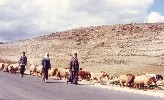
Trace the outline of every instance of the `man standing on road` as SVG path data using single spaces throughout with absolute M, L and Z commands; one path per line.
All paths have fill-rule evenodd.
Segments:
M 74 53 L 73 57 L 70 63 L 70 67 L 71 79 L 70 78 L 71 82 L 71 83 L 78 84 L 77 82 L 78 80 L 78 74 L 79 68 L 79 64 L 77 56 L 77 53 Z
M 27 58 L 25 54 L 25 52 L 23 52 L 23 55 L 21 57 L 19 61 L 20 69 L 20 76 L 23 77 L 25 69 L 25 67 L 27 63 Z
M 47 52 L 42 60 L 42 64 L 43 74 L 43 81 L 47 82 L 48 78 L 48 70 L 50 69 L 51 71 L 51 65 L 49 55 Z

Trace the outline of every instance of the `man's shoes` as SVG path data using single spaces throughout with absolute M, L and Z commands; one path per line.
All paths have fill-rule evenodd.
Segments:
M 47 83 L 47 79 L 45 79 L 45 83 Z
M 20 74 L 21 77 L 24 77 L 22 76 L 24 75 Z

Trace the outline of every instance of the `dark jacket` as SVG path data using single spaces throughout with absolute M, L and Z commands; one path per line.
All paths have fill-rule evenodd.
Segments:
M 42 67 L 47 69 L 51 69 L 51 66 L 50 59 L 43 58 L 42 61 Z
M 27 63 L 27 57 L 25 56 L 21 56 L 19 64 L 22 65 L 26 65 Z
M 71 62 L 70 63 L 70 71 L 78 71 L 79 69 L 79 64 L 78 59 L 72 58 Z

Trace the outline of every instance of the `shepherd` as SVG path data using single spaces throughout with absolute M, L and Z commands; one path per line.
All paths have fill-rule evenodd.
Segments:
M 51 71 L 51 65 L 49 55 L 49 53 L 46 53 L 42 60 L 42 64 L 43 76 L 43 81 L 47 83 L 48 77 L 48 70 L 50 69 Z
M 76 51 L 73 55 L 73 56 L 70 63 L 70 74 L 71 72 L 70 79 L 71 83 L 76 84 L 77 86 L 78 82 L 77 84 L 78 78 L 79 64 L 77 56 L 77 55 Z
M 25 52 L 23 52 L 23 54 L 20 58 L 19 62 L 20 68 L 20 76 L 23 77 L 25 69 L 25 67 L 27 63 L 27 58 L 25 54 Z

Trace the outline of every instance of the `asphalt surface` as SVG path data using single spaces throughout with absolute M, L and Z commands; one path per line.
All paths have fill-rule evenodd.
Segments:
M 49 79 L 48 82 L 49 83 L 44 83 L 41 78 L 39 78 L 35 76 L 25 75 L 24 77 L 20 77 L 19 74 L 11 74 L 4 72 L 0 72 L 0 100 L 4 99 L 5 100 L 164 100 L 164 98 L 160 98 L 151 96 L 142 95 L 130 93 L 119 91 L 106 89 L 98 88 L 80 84 L 79 85 L 69 84 L 63 81 Z M 39 79 L 38 83 L 37 80 L 37 79 Z

